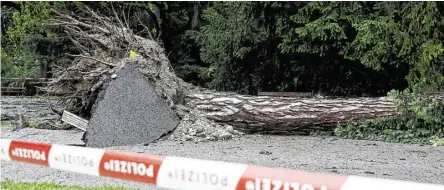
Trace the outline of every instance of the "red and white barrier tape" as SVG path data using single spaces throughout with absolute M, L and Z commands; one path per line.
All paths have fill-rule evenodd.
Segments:
M 72 172 L 96 176 L 103 176 L 146 183 L 169 189 L 210 190 L 399 190 L 444 190 L 444 185 L 430 184 L 353 176 L 347 176 L 317 173 L 313 173 L 282 169 L 253 166 L 232 163 L 175 157 L 168 157 L 145 155 L 105 150 L 101 149 L 27 142 L 5 139 L 1 139 L 0 149 L 0 159 L 4 160 L 30 163 Z

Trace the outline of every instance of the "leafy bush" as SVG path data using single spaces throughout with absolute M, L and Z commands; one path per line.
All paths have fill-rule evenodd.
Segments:
M 430 142 L 430 144 L 431 142 L 433 146 L 444 146 L 444 138 L 440 138 L 436 136 L 432 136 Z
M 444 118 L 444 103 L 442 99 L 435 99 L 429 96 L 421 95 L 417 93 L 406 91 L 401 92 L 397 91 L 393 91 L 389 93 L 389 97 L 395 102 L 399 115 L 360 122 L 350 122 L 346 124 L 338 125 L 334 132 L 334 135 L 346 138 L 372 140 L 376 140 L 393 142 L 416 143 L 426 144 L 431 143 L 437 145 L 444 145 Z
M 2 48 L 1 55 L 2 66 L 1 71 L 2 75 L 8 77 L 19 77 L 34 76 L 38 74 L 39 72 L 39 62 L 34 55 L 31 54 L 27 52 L 22 51 L 19 55 L 10 55 L 3 49 Z

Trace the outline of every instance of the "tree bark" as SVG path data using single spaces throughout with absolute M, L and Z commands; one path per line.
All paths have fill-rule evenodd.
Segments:
M 207 92 L 186 95 L 185 106 L 191 108 L 194 113 L 212 120 L 218 123 L 231 125 L 236 129 L 245 133 L 262 133 L 280 135 L 307 134 L 311 132 L 315 129 L 324 129 L 335 124 L 359 120 L 371 119 L 379 117 L 396 115 L 395 104 L 385 97 L 375 98 L 350 98 L 344 99 L 340 98 L 334 99 L 307 98 L 287 97 L 255 96 L 249 96 L 232 93 Z
M 192 12 L 193 16 L 191 18 L 191 29 L 193 29 L 193 30 L 198 26 L 199 20 L 199 15 L 200 11 L 199 6 L 200 8 L 200 2 L 196 1 L 194 2 L 193 3 L 193 14 Z

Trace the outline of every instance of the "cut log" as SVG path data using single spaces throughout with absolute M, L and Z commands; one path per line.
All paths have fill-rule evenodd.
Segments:
M 185 106 L 191 108 L 193 112 L 200 116 L 203 116 L 219 123 L 232 125 L 236 129 L 245 133 L 258 133 L 286 135 L 299 134 L 307 134 L 315 128 L 324 128 L 323 126 L 352 121 L 370 119 L 386 116 L 391 116 L 397 114 L 394 103 L 389 100 L 385 97 L 375 98 L 364 98 L 330 99 L 283 97 L 259 96 L 249 96 L 230 93 L 204 92 L 205 93 L 191 94 L 186 97 Z

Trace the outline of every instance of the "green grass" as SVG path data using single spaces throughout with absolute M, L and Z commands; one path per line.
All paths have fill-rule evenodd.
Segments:
M 30 121 L 32 122 L 28 122 L 27 126 L 30 127 L 37 127 L 40 125 L 36 122 Z
M 35 95 L 31 96 L 24 96 L 22 97 L 27 98 L 34 99 L 32 98 L 45 99 L 57 99 L 63 97 L 61 96 L 56 96 L 40 95 Z
M 0 126 L 12 126 L 12 122 L 10 121 L 1 121 L 0 124 Z
M 127 190 L 129 188 L 117 187 L 111 187 L 113 186 L 105 187 L 85 188 L 80 187 L 76 186 L 69 186 L 59 185 L 52 183 L 27 183 L 17 182 L 5 181 L 1 181 L 0 184 L 0 189 L 4 190 L 8 189 L 9 190 Z

